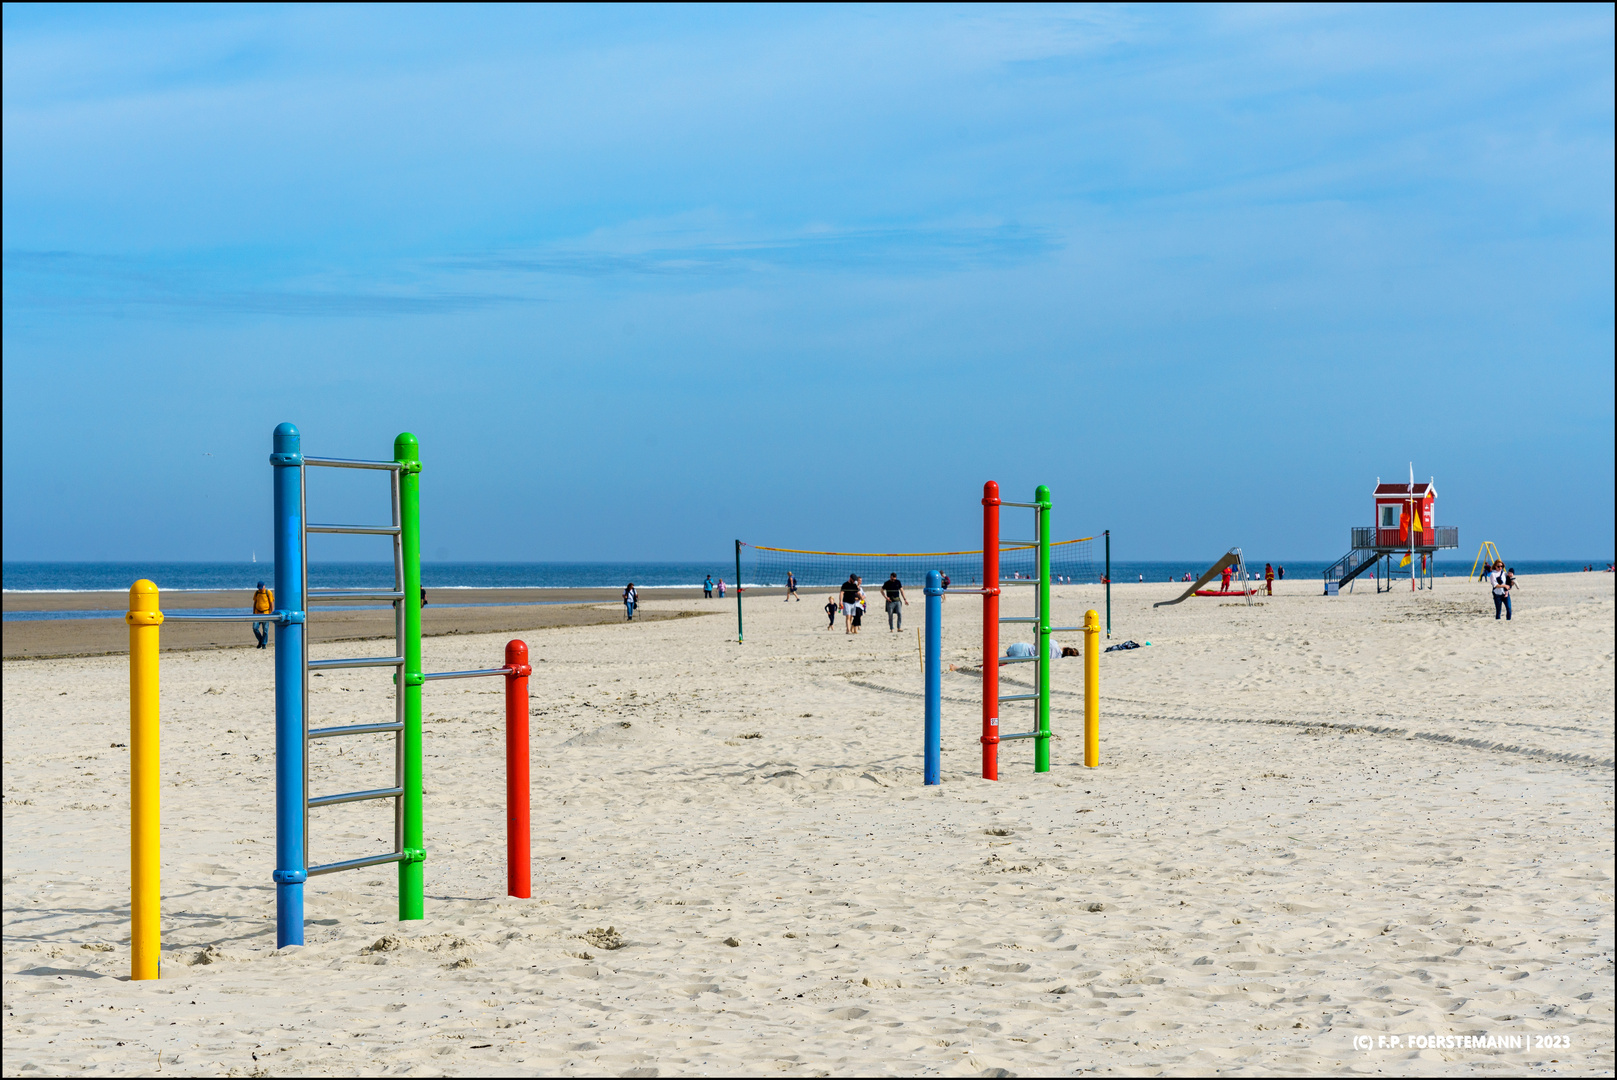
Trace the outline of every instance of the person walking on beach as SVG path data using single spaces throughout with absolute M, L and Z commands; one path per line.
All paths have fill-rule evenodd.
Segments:
M 824 609 L 828 617 L 828 623 L 827 630 L 833 629 L 836 615 L 840 606 L 836 594 L 830 595 Z
M 725 583 L 721 576 L 717 583 L 717 592 L 718 598 L 723 599 L 725 596 Z
M 1505 567 L 1502 560 L 1497 560 L 1489 571 L 1488 578 L 1494 601 L 1496 621 L 1500 619 L 1502 613 L 1505 620 L 1510 622 L 1512 614 L 1508 580 Z
M 842 610 L 845 621 L 845 634 L 854 634 L 854 619 L 858 612 L 858 604 L 862 590 L 860 586 L 856 575 L 850 573 L 849 577 L 842 585 L 840 589 Z
M 1283 565 L 1278 567 L 1278 576 L 1279 580 L 1284 580 L 1285 573 L 1285 569 Z
M 1221 587 L 1224 592 L 1229 593 L 1234 570 L 1232 566 L 1226 566 L 1222 572 L 1222 582 Z
M 1275 578 L 1275 571 L 1272 564 L 1266 562 L 1265 567 L 1265 573 L 1266 595 L 1273 596 L 1273 585 Z
M 634 584 L 630 581 L 623 592 L 623 600 L 626 610 L 626 622 L 634 619 L 638 601 L 638 594 Z
M 270 615 L 274 610 L 274 599 L 272 590 L 268 589 L 263 581 L 259 581 L 253 599 L 252 614 L 257 615 Z M 268 622 L 252 622 L 252 631 L 257 642 L 257 649 L 267 648 L 268 630 Z
M 882 586 L 881 590 L 885 598 L 885 610 L 889 620 L 890 632 L 902 630 L 902 607 L 908 603 L 903 587 L 895 571 Z
M 793 572 L 789 570 L 787 576 L 787 594 L 785 600 L 788 602 L 794 598 L 801 602 L 801 598 L 798 594 L 797 580 Z
M 702 587 L 704 592 L 704 598 L 713 599 L 713 593 L 714 585 L 712 576 L 709 574 L 706 576 Z

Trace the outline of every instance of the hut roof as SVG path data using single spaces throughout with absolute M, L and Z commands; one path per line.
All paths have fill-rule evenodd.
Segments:
M 1429 493 L 1435 496 L 1435 486 L 1427 482 L 1418 482 L 1412 486 L 1407 483 L 1379 483 L 1374 492 L 1375 497 L 1423 498 Z

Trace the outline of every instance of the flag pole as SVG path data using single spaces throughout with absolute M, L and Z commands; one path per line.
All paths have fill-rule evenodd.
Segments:
M 1416 532 L 1415 521 L 1413 517 L 1414 510 L 1413 485 L 1413 468 L 1411 460 L 1409 464 L 1409 501 L 1411 512 L 1409 534 L 1409 554 L 1411 578 L 1411 592 L 1415 592 L 1415 567 L 1413 561 L 1414 536 Z

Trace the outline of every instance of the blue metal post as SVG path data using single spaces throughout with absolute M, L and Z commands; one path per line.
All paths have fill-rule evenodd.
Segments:
M 943 591 L 940 571 L 932 570 L 927 572 L 925 589 L 924 742 L 924 784 L 937 785 L 941 783 L 941 657 L 942 603 Z
M 302 538 L 302 465 L 300 433 L 292 423 L 282 423 L 275 429 L 273 439 L 274 583 L 278 615 L 275 633 L 275 693 L 276 851 L 277 947 L 303 944 L 303 893 L 306 877 L 303 818 L 305 807 L 303 685 L 305 609 Z

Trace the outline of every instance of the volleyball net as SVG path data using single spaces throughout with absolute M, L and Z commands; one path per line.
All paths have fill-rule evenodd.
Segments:
M 895 572 L 907 586 L 921 587 L 928 571 L 939 570 L 954 587 L 982 585 L 983 549 L 934 552 L 851 552 L 817 551 L 741 543 L 742 579 L 751 587 L 784 587 L 790 572 L 801 590 L 834 588 L 856 573 L 867 586 L 877 586 Z M 1103 571 L 1096 557 L 1096 536 L 1050 542 L 1051 579 L 1054 584 L 1100 584 Z M 1009 544 L 1001 547 L 1000 574 L 1002 580 L 1038 578 L 1038 545 Z

